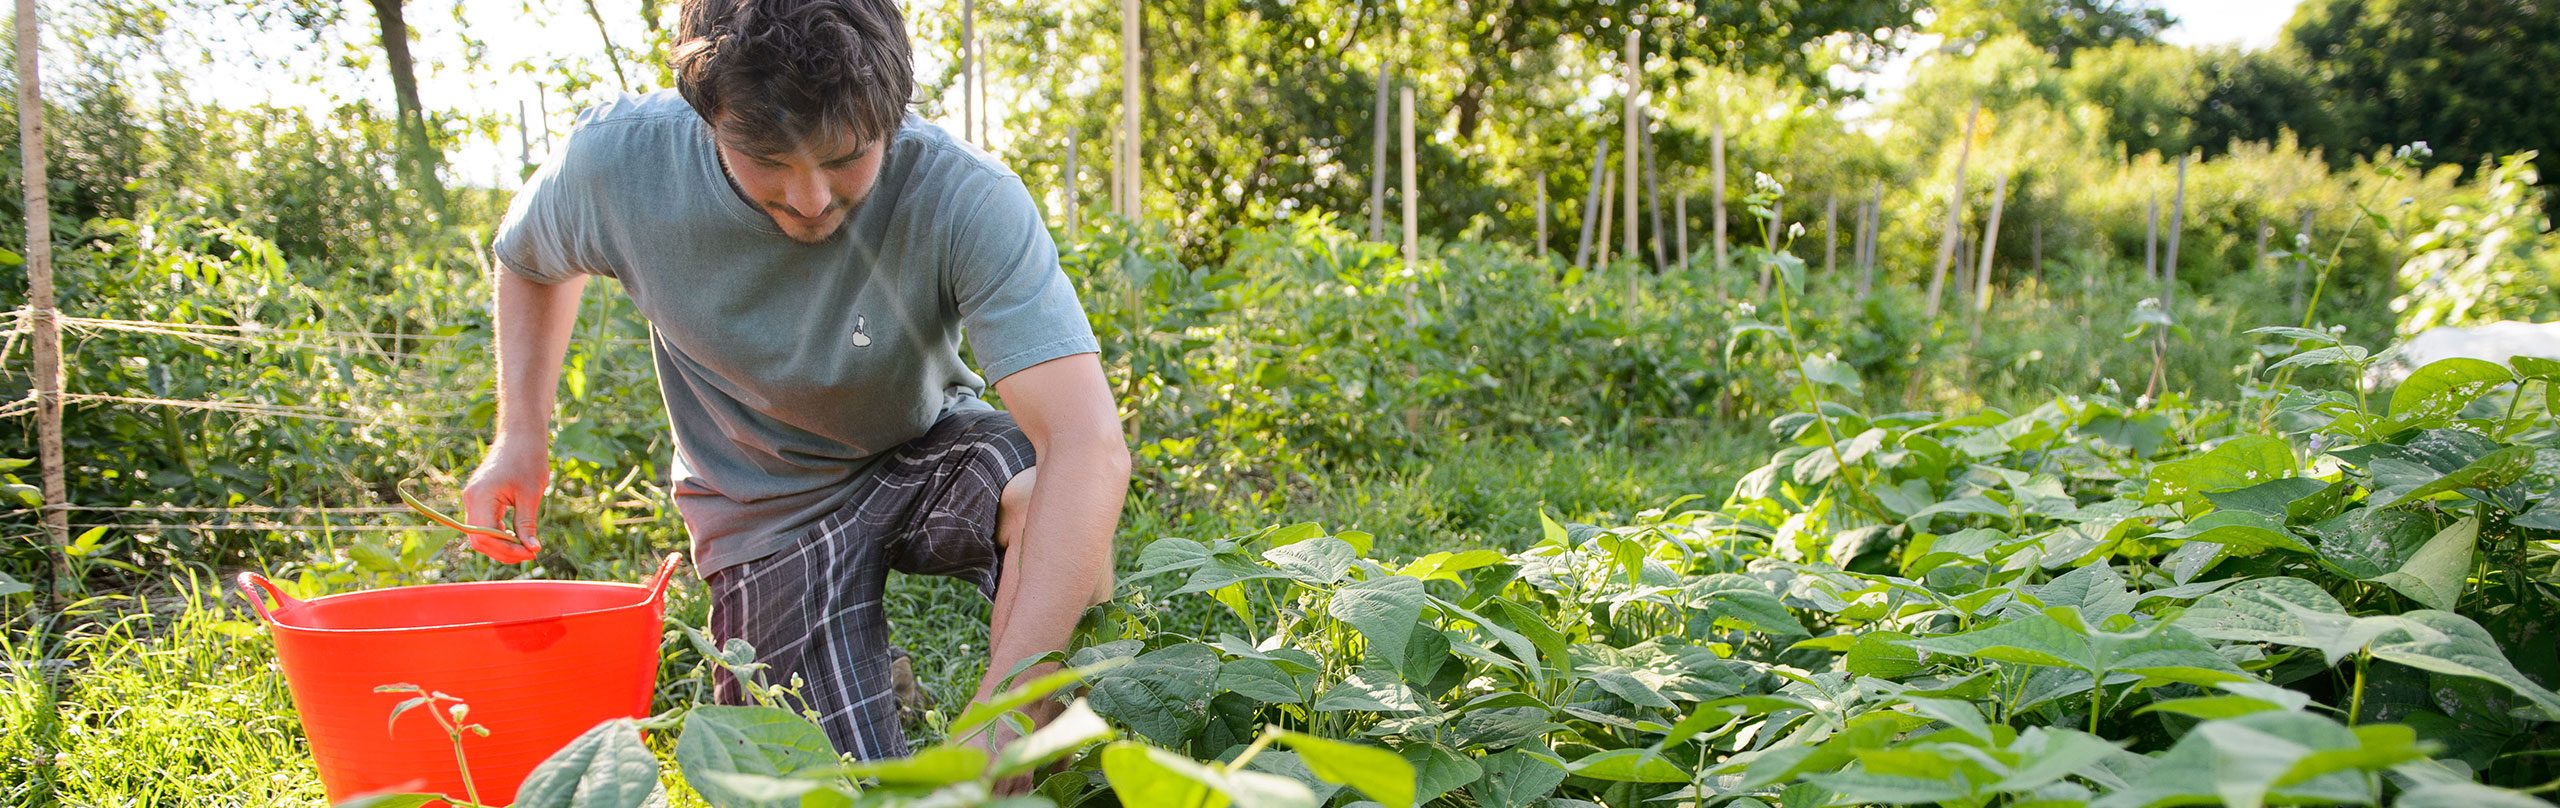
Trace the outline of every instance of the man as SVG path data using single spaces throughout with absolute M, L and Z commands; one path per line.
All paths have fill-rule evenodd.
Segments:
M 805 697 L 838 750 L 867 759 L 903 755 L 881 594 L 888 570 L 967 578 L 992 599 L 990 664 L 976 696 L 984 701 L 1019 662 L 1063 647 L 1083 610 L 1109 595 L 1111 544 L 1127 485 L 1129 460 L 1092 332 L 1024 183 L 989 157 L 908 113 L 913 71 L 902 17 L 891 0 L 685 0 L 672 65 L 679 91 L 625 97 L 582 114 L 578 128 L 517 195 L 495 237 L 499 407 L 494 442 L 463 493 L 469 520 L 496 525 L 510 507 L 521 546 L 475 537 L 478 550 L 509 564 L 533 558 L 555 391 L 584 279 L 614 277 L 651 324 L 652 351 L 675 441 L 671 486 L 712 599 L 712 633 L 753 643 L 772 683 L 801 678 Z M 722 672 L 718 696 L 736 703 L 741 687 Z M 964 332 L 983 377 L 960 360 Z M 1007 411 L 980 400 L 991 380 Z

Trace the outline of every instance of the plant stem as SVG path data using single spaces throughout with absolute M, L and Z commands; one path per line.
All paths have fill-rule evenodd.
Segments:
M 2370 657 L 2370 650 L 2359 650 L 2357 657 L 2349 708 L 2348 725 L 2352 727 L 2357 726 L 2361 716 L 2361 708 L 2368 664 Z
M 1230 773 L 1242 771 L 1247 763 L 1274 742 L 1281 730 L 1275 725 L 1267 725 L 1265 730 L 1251 745 L 1238 755 L 1236 759 L 1227 765 L 1226 770 Z

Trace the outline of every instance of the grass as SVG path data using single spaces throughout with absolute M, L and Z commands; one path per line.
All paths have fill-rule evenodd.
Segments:
M 39 777 L 59 777 L 56 794 L 64 804 L 224 806 L 315 805 L 325 800 L 269 640 L 243 604 L 197 570 L 166 576 L 149 589 L 89 599 L 74 612 L 77 625 L 49 646 L 22 621 L 0 644 L 12 674 L 0 678 L 0 726 L 32 730 L 0 733 L 0 802 L 35 805 Z M 1118 541 L 1123 567 L 1145 541 L 1168 535 L 1210 538 L 1307 520 L 1377 534 L 1380 556 L 1406 556 L 1458 546 L 1520 547 L 1535 539 L 1540 509 L 1577 521 L 1625 519 L 1630 505 L 1662 504 L 1685 494 L 1717 494 L 1769 448 L 1765 439 L 1699 425 L 1671 425 L 1635 444 L 1456 441 L 1399 462 L 1362 464 L 1298 481 L 1276 498 L 1237 492 L 1227 499 L 1141 495 L 1131 500 Z M 946 715 L 964 705 L 985 666 L 986 605 L 971 586 L 949 579 L 893 576 L 888 595 L 895 641 L 913 653 L 919 678 Z M 641 580 L 661 548 L 629 541 L 583 541 L 588 555 L 544 574 L 598 580 Z M 707 690 L 690 649 L 675 641 L 665 646 L 659 709 L 694 699 Z M 709 606 L 699 585 L 687 582 L 671 594 L 670 618 L 704 626 Z M 47 697 L 47 678 L 22 674 L 47 658 L 67 663 L 57 699 Z M 447 549 L 443 574 L 463 580 L 484 573 L 480 561 Z M 665 777 L 672 806 L 702 804 L 671 770 Z M 664 752 L 674 739 L 661 732 L 651 743 Z

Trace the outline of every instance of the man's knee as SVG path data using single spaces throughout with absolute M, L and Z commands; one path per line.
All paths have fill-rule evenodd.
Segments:
M 997 540 L 1000 547 L 1009 549 L 1016 545 L 1026 524 L 1039 469 L 1035 466 L 1022 470 L 1006 483 L 999 496 Z

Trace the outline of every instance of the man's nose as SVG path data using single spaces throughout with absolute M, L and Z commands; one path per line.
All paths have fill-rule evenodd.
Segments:
M 824 214 L 832 203 L 832 196 L 822 176 L 812 174 L 796 177 L 785 186 L 783 201 L 794 213 L 804 218 L 814 219 Z

